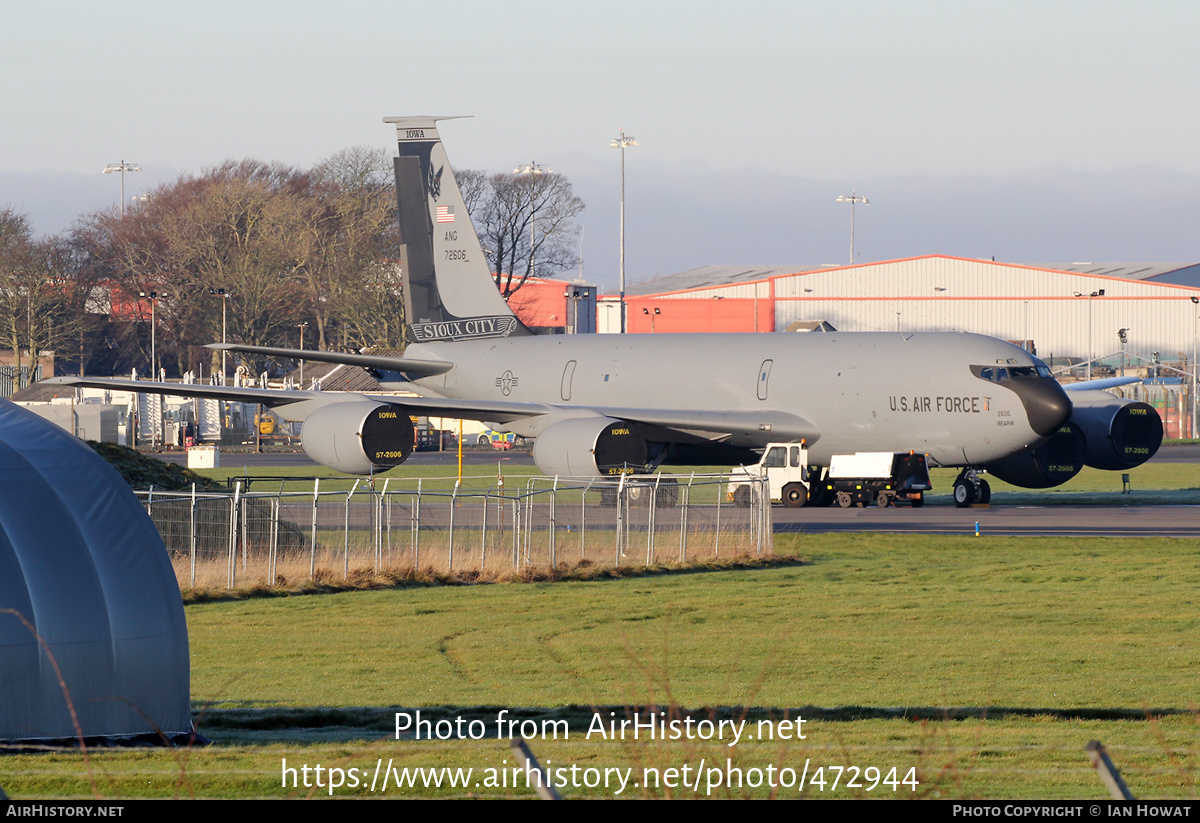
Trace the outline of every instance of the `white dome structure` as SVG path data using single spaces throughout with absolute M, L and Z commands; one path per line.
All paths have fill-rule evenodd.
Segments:
M 0 400 L 0 741 L 177 735 L 191 732 L 188 645 L 185 618 L 176 579 L 159 534 L 120 475 L 85 444 L 53 424 L 5 400 Z

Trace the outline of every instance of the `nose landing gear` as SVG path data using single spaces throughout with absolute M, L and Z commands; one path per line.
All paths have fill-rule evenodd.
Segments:
M 973 504 L 985 504 L 990 502 L 990 487 L 986 480 L 981 478 L 973 467 L 964 467 L 956 479 L 953 488 L 953 494 L 956 507 L 963 508 L 968 507 Z

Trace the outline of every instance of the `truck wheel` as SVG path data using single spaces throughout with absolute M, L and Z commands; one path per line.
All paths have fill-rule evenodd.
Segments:
M 843 491 L 838 491 L 836 498 L 837 504 L 842 508 L 850 508 L 853 502 L 851 495 L 847 492 Z
M 807 503 L 808 493 L 807 489 L 800 483 L 789 483 L 784 486 L 782 490 L 782 500 L 785 506 L 793 508 L 803 507 Z
M 879 492 L 876 501 L 877 506 L 881 508 L 888 508 L 891 504 L 891 496 L 886 492 Z
M 741 508 L 749 508 L 751 504 L 751 492 L 749 486 L 740 486 L 734 491 L 733 500 L 736 507 Z
M 956 507 L 962 508 L 969 507 L 977 494 L 970 483 L 961 480 L 955 482 L 953 489 L 953 494 Z

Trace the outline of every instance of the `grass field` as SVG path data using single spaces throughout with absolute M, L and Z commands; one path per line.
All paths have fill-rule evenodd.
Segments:
M 1178 540 L 952 538 L 869 535 L 780 536 L 775 551 L 803 556 L 809 565 L 585 582 L 418 588 L 190 605 L 187 609 L 192 655 L 192 693 L 202 728 L 217 744 L 188 751 L 107 751 L 90 755 L 91 782 L 79 753 L 11 757 L 0 760 L 0 785 L 12 796 L 304 796 L 321 790 L 281 786 L 282 762 L 357 769 L 360 781 L 381 762 L 397 768 L 473 768 L 471 785 L 385 792 L 387 796 L 532 796 L 523 786 L 488 786 L 484 769 L 513 765 L 506 743 L 496 740 L 394 740 L 394 706 L 423 707 L 431 718 L 478 718 L 491 737 L 500 710 L 571 719 L 569 739 L 529 741 L 536 755 L 558 767 L 632 768 L 637 776 L 621 796 L 705 796 L 708 792 L 643 783 L 644 771 L 730 763 L 750 776 L 759 768 L 824 770 L 825 791 L 809 783 L 802 796 L 889 797 L 1104 798 L 1105 792 L 1082 751 L 1089 738 L 1101 738 L 1138 797 L 1196 797 L 1200 652 L 1199 570 L 1194 542 Z M 687 707 L 699 718 L 808 719 L 803 740 L 742 742 L 585 739 L 593 711 L 605 719 L 641 706 Z M 773 796 L 769 786 L 721 786 L 712 796 Z M 836 766 L 861 768 L 858 786 L 831 785 Z M 613 796 L 613 788 L 564 787 L 566 796 Z M 911 772 L 919 787 L 878 785 L 893 767 L 897 781 Z M 866 768 L 877 768 L 875 790 L 865 789 Z M 369 795 L 365 788 L 344 786 L 337 795 Z M 783 798 L 801 794 L 794 785 L 773 793 Z M 1147 720 L 1157 709 L 1182 712 Z

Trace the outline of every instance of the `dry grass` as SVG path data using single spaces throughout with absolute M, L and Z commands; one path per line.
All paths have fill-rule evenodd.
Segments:
M 408 565 L 389 566 L 381 569 L 354 567 L 346 575 L 321 567 L 310 580 L 305 565 L 302 576 L 288 577 L 278 574 L 273 585 L 264 580 L 234 587 L 225 587 L 223 577 L 218 583 L 181 586 L 184 603 L 199 603 L 265 597 L 274 597 L 415 587 L 600 580 L 633 578 L 697 572 L 760 569 L 807 565 L 808 561 L 795 556 L 756 555 L 744 554 L 715 559 L 693 560 L 685 563 L 667 562 L 652 564 L 604 565 L 587 560 L 554 565 L 528 565 L 516 569 L 481 571 L 475 569 L 443 570 L 428 566 L 419 568 Z

